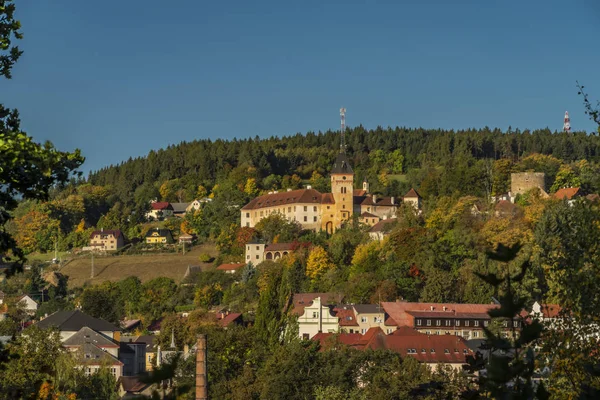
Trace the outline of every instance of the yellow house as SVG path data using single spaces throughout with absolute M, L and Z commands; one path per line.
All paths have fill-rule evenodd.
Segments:
M 145 238 L 147 244 L 169 244 L 174 242 L 170 230 L 166 229 L 157 228 L 149 230 L 146 234 Z

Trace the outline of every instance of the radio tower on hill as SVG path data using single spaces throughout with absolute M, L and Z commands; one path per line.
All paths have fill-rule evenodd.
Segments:
M 341 126 L 341 133 L 340 152 L 345 152 L 345 117 L 346 109 L 344 108 L 340 108 Z
M 563 131 L 568 133 L 571 131 L 570 120 L 568 112 L 566 110 L 564 117 Z

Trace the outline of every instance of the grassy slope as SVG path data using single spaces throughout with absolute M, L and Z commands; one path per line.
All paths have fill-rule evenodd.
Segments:
M 182 280 L 188 265 L 200 265 L 204 268 L 209 268 L 213 264 L 199 263 L 199 254 L 206 253 L 216 257 L 217 252 L 213 245 L 202 245 L 196 247 L 184 255 L 171 253 L 146 255 L 133 255 L 94 257 L 94 264 L 95 274 L 94 278 L 90 280 L 91 266 L 91 256 L 71 259 L 60 271 L 69 277 L 69 287 L 83 286 L 86 282 L 96 284 L 106 281 L 118 281 L 129 276 L 137 276 L 143 282 L 159 277 L 169 277 L 178 282 Z

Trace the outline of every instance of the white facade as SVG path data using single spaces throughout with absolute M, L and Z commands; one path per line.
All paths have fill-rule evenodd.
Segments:
M 245 253 L 245 263 L 251 263 L 256 266 L 264 261 L 265 244 L 259 243 L 247 243 Z
M 332 314 L 329 307 L 321 304 L 321 298 L 319 296 L 313 300 L 312 304 L 304 308 L 304 313 L 298 318 L 299 332 L 299 338 L 309 339 L 316 335 L 318 332 L 329 333 L 334 333 L 339 331 L 338 318 Z
M 321 206 L 326 212 L 329 208 L 333 214 L 333 205 L 324 205 L 312 203 L 296 203 L 298 204 L 276 206 L 250 210 L 241 210 L 241 227 L 254 227 L 262 219 L 275 214 L 279 214 L 289 220 L 297 222 L 301 225 L 303 229 L 308 229 L 317 230 L 321 229 Z
M 25 311 L 29 312 L 30 313 L 34 313 L 36 312 L 38 308 L 38 304 L 30 297 L 28 295 L 24 295 L 19 299 L 19 303 L 23 305 Z

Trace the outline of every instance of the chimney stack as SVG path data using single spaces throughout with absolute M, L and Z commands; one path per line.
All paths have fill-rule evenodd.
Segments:
M 206 335 L 201 334 L 197 336 L 196 364 L 196 391 L 195 400 L 208 400 L 207 383 L 207 346 Z
M 373 194 L 372 199 L 373 204 L 376 204 L 377 200 L 377 195 Z

